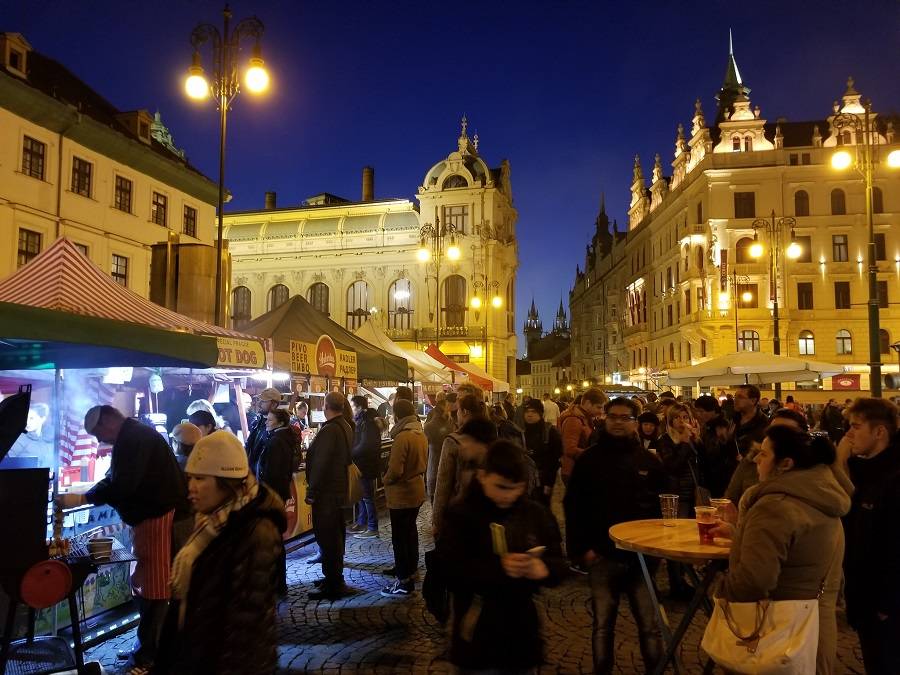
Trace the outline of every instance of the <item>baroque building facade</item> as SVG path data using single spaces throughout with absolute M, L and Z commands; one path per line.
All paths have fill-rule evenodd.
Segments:
M 403 347 L 422 349 L 437 342 L 443 352 L 456 361 L 475 363 L 497 379 L 512 383 L 515 373 L 515 284 L 518 261 L 515 228 L 517 213 L 513 205 L 509 164 L 505 159 L 498 168 L 490 168 L 479 152 L 477 134 L 470 139 L 464 118 L 456 149 L 429 169 L 417 191 L 416 200 L 375 198 L 373 168 L 364 168 L 362 199 L 352 201 L 328 194 L 316 195 L 299 206 L 277 207 L 274 194 L 267 194 L 266 208 L 225 214 L 225 229 L 232 261 L 232 283 L 230 315 L 236 329 L 299 293 L 322 312 L 351 331 L 370 320 Z M 445 232 L 440 252 L 425 225 Z M 459 249 L 459 258 L 453 261 L 445 255 L 451 243 Z M 422 262 L 417 254 L 423 246 L 429 251 L 429 261 Z
M 82 252 L 118 282 L 145 297 L 151 296 L 151 262 L 153 245 L 176 241 L 211 253 L 214 267 L 214 227 L 217 186 L 187 162 L 158 115 L 154 117 L 144 110 L 121 112 L 60 64 L 34 50 L 20 33 L 1 33 L 0 38 L 0 250 L 0 279 L 33 259 L 59 237 L 69 237 Z M 211 319 L 207 316 L 189 312 L 197 318 Z
M 698 98 L 688 131 L 678 124 L 670 173 L 665 176 L 661 156 L 656 154 L 648 186 L 639 157 L 634 161 L 627 227 L 620 233 L 601 208 L 594 237 L 587 248 L 583 270 L 579 264 L 571 294 L 573 376 L 660 389 L 668 371 L 739 350 L 774 351 L 773 301 L 777 294 L 780 311 L 780 342 L 782 355 L 803 356 L 844 366 L 849 375 L 796 385 L 804 389 L 869 389 L 866 257 L 868 241 L 864 182 L 856 171 L 837 172 L 830 163 L 837 145 L 854 146 L 860 139 L 851 131 L 838 132 L 833 123 L 838 113 L 864 114 L 863 102 L 851 79 L 827 118 L 805 122 L 767 121 L 752 103 L 731 51 L 714 122 L 708 122 Z M 889 347 L 900 339 L 900 173 L 885 166 L 884 158 L 899 146 L 893 121 L 871 113 L 881 161 L 874 169 L 873 204 L 880 321 L 879 343 L 884 373 L 897 372 L 897 354 Z M 779 238 L 773 243 L 764 229 L 754 230 L 754 220 L 775 218 Z M 750 255 L 755 232 L 767 249 L 759 260 Z M 784 256 L 784 247 L 793 242 L 801 247 L 796 260 Z M 775 274 L 770 273 L 769 251 L 773 244 L 778 256 Z

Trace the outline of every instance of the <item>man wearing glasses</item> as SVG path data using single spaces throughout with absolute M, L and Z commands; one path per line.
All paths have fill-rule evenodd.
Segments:
M 610 527 L 621 522 L 660 517 L 658 494 L 665 492 L 666 478 L 662 465 L 656 456 L 644 448 L 637 434 L 639 407 L 635 401 L 619 396 L 605 405 L 605 429 L 599 432 L 597 443 L 585 450 L 574 464 L 564 502 L 569 553 L 572 560 L 582 560 L 589 573 L 593 607 L 593 642 L 594 672 L 600 674 L 611 673 L 614 667 L 614 631 L 621 594 L 626 594 L 638 628 L 641 651 L 647 673 L 654 671 L 663 654 L 663 645 L 650 596 L 642 577 L 636 554 L 615 548 L 607 533 Z

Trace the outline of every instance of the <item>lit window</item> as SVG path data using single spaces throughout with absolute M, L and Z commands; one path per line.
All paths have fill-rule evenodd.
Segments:
M 157 192 L 153 192 L 151 206 L 151 221 L 161 226 L 166 227 L 167 221 L 167 197 Z
M 836 335 L 836 353 L 840 355 L 852 354 L 852 340 L 850 332 L 845 329 L 840 329 Z
M 392 283 L 388 291 L 388 319 L 389 327 L 396 330 L 406 330 L 411 328 L 412 318 L 412 289 L 410 279 L 399 279 Z
M 815 349 L 814 336 L 811 331 L 805 330 L 800 332 L 798 341 L 799 351 L 800 355 L 815 355 Z
M 36 257 L 41 251 L 42 235 L 41 233 L 19 228 L 18 235 L 17 268 L 22 267 Z
M 749 351 L 760 352 L 760 339 L 758 331 L 748 330 L 743 330 L 739 332 L 738 343 L 738 351 Z
M 46 144 L 25 135 L 23 142 L 22 173 L 29 176 L 44 180 Z
M 71 191 L 77 194 L 87 197 L 91 197 L 92 169 L 92 163 L 77 157 L 73 157 L 72 172 Z

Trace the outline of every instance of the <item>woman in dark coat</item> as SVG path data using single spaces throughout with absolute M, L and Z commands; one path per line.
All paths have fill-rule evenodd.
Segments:
M 284 504 L 272 489 L 258 483 L 249 470 L 246 452 L 236 437 L 226 431 L 217 431 L 197 442 L 187 462 L 189 498 L 197 513 L 194 532 L 175 558 L 172 571 L 172 598 L 161 638 L 158 659 L 151 672 L 166 675 L 271 675 L 277 667 L 276 595 L 279 558 L 283 550 L 282 533 L 286 527 Z
M 257 480 L 271 487 L 285 503 L 291 496 L 290 487 L 299 458 L 299 445 L 296 435 L 290 425 L 290 416 L 283 408 L 268 412 L 265 424 L 266 430 L 262 448 L 255 470 Z

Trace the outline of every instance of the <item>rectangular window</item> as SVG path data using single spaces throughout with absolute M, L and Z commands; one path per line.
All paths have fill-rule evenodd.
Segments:
M 197 210 L 190 206 L 184 205 L 184 215 L 183 232 L 184 234 L 192 237 L 196 237 L 197 225 Z
M 167 221 L 167 197 L 157 192 L 153 192 L 152 196 L 151 211 L 151 221 L 161 226 L 166 227 Z
M 46 144 L 25 135 L 23 143 L 22 172 L 29 176 L 43 180 L 45 172 L 45 162 Z
M 671 304 L 667 306 L 667 327 L 671 327 L 673 324 L 673 308 Z
M 734 192 L 734 202 L 735 218 L 755 218 L 755 192 Z
M 835 309 L 851 309 L 850 294 L 850 282 L 846 281 L 838 281 L 834 283 Z
M 877 295 L 878 303 L 880 308 L 889 308 L 888 287 L 888 282 L 880 280 L 877 283 Z
M 114 280 L 121 285 L 127 287 L 128 275 L 128 265 L 129 261 L 127 257 L 113 254 L 112 259 L 111 275 Z
M 875 257 L 877 261 L 882 261 L 887 260 L 886 245 L 886 233 L 875 233 L 874 237 L 875 249 Z
M 466 234 L 468 217 L 468 206 L 447 206 L 443 208 L 443 224 L 446 226 L 454 225 L 458 234 Z
M 89 257 L 89 249 L 87 245 L 79 243 L 74 243 L 75 248 L 83 255 L 86 257 Z
M 811 236 L 797 236 L 793 239 L 801 246 L 801 253 L 795 262 L 806 263 L 812 262 L 812 255 Z
M 691 314 L 691 292 L 689 288 L 684 291 L 684 300 L 685 314 L 687 315 Z
M 706 340 L 701 340 L 701 357 L 706 357 L 707 355 L 707 344 Z
M 849 259 L 849 253 L 848 236 L 841 234 L 839 235 L 832 235 L 833 256 L 832 257 L 834 262 L 847 262 Z
M 799 155 L 796 153 L 791 153 L 789 156 L 789 163 L 792 167 L 793 166 L 799 165 Z
M 797 282 L 798 309 L 803 310 L 813 310 L 813 284 L 810 282 Z
M 801 164 L 804 165 L 811 165 L 811 154 L 809 153 L 801 153 Z
M 41 251 L 42 235 L 41 233 L 19 228 L 18 235 L 17 268 L 20 268 L 35 258 Z
M 92 163 L 77 157 L 73 157 L 72 172 L 71 191 L 80 195 L 87 197 L 91 197 L 92 171 Z
M 119 210 L 128 213 L 132 213 L 132 194 L 133 186 L 132 181 L 121 176 L 116 176 L 115 181 L 115 190 L 114 207 Z

